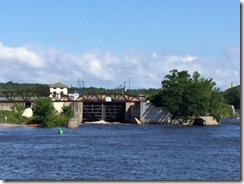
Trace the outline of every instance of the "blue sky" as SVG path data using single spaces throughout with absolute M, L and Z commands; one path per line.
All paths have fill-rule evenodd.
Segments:
M 7 67 L 0 77 L 1 82 L 13 81 L 18 82 L 28 82 L 53 83 L 57 81 L 75 85 L 77 78 L 84 81 L 86 86 L 114 88 L 130 79 L 133 88 L 147 88 L 152 87 L 159 88 L 164 76 L 172 69 L 187 70 L 191 73 L 197 70 L 205 77 L 210 77 L 217 82 L 217 86 L 225 89 L 229 87 L 231 82 L 240 84 L 240 1 L 234 0 L 34 0 L 0 0 L 0 67 Z M 18 77 L 12 74 L 19 74 Z

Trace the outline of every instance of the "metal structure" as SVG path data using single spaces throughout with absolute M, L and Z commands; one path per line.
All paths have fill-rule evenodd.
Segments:
M 68 95 L 62 95 L 58 97 L 48 93 L 44 91 L 0 91 L 0 102 L 33 102 L 35 99 L 40 98 L 49 97 L 53 99 L 55 101 L 61 101 L 65 102 L 69 101 L 88 102 L 138 102 L 140 101 L 138 97 L 131 96 L 124 94 L 80 94 L 78 98 L 74 99 Z
M 36 99 L 39 98 L 48 97 L 49 94 L 43 91 L 0 91 L 0 103 L 16 102 L 32 102 Z
M 89 102 L 138 102 L 141 100 L 137 97 L 131 96 L 124 94 L 82 94 L 76 99 L 72 99 L 74 98 L 67 96 L 69 95 L 62 95 L 61 98 L 57 99 L 54 100 L 58 101 L 72 101 Z
M 77 95 L 74 100 L 74 96 L 64 95 L 64 94 L 57 96 L 52 96 L 52 93 L 49 93 L 41 91 L 0 91 L 0 103 L 25 103 L 25 107 L 31 107 L 31 105 L 36 99 L 41 98 L 49 97 L 55 102 L 69 102 L 73 108 L 74 112 L 74 117 L 80 117 L 85 121 L 94 121 L 103 120 L 112 122 L 124 122 L 126 119 L 126 104 L 131 102 L 136 103 L 140 102 L 139 97 L 130 96 L 125 94 L 83 94 Z
M 95 121 L 102 120 L 110 122 L 125 122 L 126 120 L 126 103 L 128 102 L 132 102 L 136 103 L 140 102 L 140 98 L 122 94 L 106 94 L 108 95 L 102 94 L 81 94 L 77 99 L 73 99 L 68 96 L 63 95 L 61 99 L 58 100 L 61 101 L 69 101 L 78 103 L 82 103 L 82 117 L 83 121 Z
M 125 103 L 117 103 L 119 102 L 114 103 L 110 103 L 106 102 L 107 103 L 95 102 L 86 102 L 84 103 L 83 104 L 83 120 L 86 121 L 93 121 L 104 120 L 110 122 L 117 122 L 115 121 L 124 122 L 125 120 Z

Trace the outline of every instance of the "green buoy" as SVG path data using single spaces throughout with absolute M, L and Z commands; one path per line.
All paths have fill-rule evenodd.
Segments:
M 58 132 L 59 134 L 63 134 L 63 130 L 60 128 L 58 128 Z

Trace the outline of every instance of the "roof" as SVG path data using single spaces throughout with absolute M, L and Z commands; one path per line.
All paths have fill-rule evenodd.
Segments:
M 58 82 L 54 84 L 50 84 L 49 87 L 52 88 L 70 88 L 68 86 L 60 82 Z

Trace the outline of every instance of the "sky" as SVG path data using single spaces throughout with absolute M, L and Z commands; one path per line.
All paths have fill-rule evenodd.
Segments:
M 224 90 L 230 87 L 232 82 L 236 85 L 240 85 L 240 1 L 234 0 L 99 0 L 0 0 L 0 82 L 37 83 L 51 84 L 61 82 L 69 86 L 78 86 L 78 80 L 83 81 L 85 87 L 100 87 L 113 89 L 125 84 L 127 88 L 135 89 L 142 88 L 161 88 L 161 82 L 170 71 L 175 69 L 179 71 L 186 70 L 191 74 L 197 70 L 204 78 L 211 78 L 216 82 L 216 86 Z

